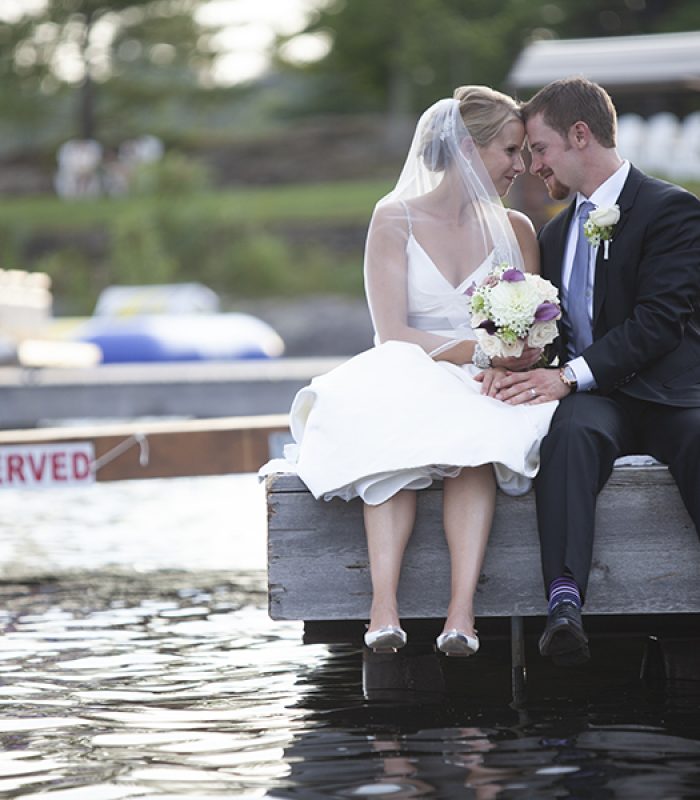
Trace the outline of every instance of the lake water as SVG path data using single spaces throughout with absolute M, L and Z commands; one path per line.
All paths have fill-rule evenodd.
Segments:
M 0 796 L 69 800 L 119 800 L 123 798 L 412 798 L 650 798 L 668 800 L 700 797 L 700 683 L 690 681 L 651 687 L 637 680 L 638 667 L 625 649 L 602 665 L 572 673 L 533 670 L 527 704 L 518 710 L 511 706 L 507 657 L 502 644 L 485 642 L 478 657 L 450 666 L 456 676 L 447 692 L 373 697 L 362 692 L 362 655 L 353 648 L 302 644 L 302 624 L 272 622 L 266 614 L 264 496 L 253 475 L 102 484 L 70 490 L 0 491 L 0 702 Z

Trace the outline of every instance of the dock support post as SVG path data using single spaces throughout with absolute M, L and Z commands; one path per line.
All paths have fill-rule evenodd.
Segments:
M 512 697 L 514 707 L 518 707 L 523 705 L 526 699 L 526 667 L 525 652 L 524 629 L 524 621 L 522 616 L 511 616 L 511 627 Z

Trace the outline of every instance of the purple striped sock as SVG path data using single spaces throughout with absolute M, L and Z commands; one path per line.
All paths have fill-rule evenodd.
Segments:
M 561 577 L 554 580 L 550 585 L 550 589 L 548 611 L 550 612 L 562 602 L 569 602 L 581 608 L 582 602 L 579 589 L 573 578 L 567 577 Z

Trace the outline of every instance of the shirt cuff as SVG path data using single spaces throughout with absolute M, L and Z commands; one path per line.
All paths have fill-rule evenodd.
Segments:
M 597 384 L 593 375 L 587 363 L 583 357 L 579 356 L 568 362 L 568 366 L 573 370 L 577 383 L 577 391 L 588 391 L 597 388 Z

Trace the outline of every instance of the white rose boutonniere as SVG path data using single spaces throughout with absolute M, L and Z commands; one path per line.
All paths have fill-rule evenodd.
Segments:
M 597 208 L 590 212 L 588 219 L 584 224 L 584 233 L 589 243 L 593 246 L 599 246 L 602 240 L 604 244 L 604 259 L 608 260 L 610 240 L 612 239 L 614 225 L 615 226 L 620 218 L 620 210 L 618 205 L 614 205 L 606 208 Z

